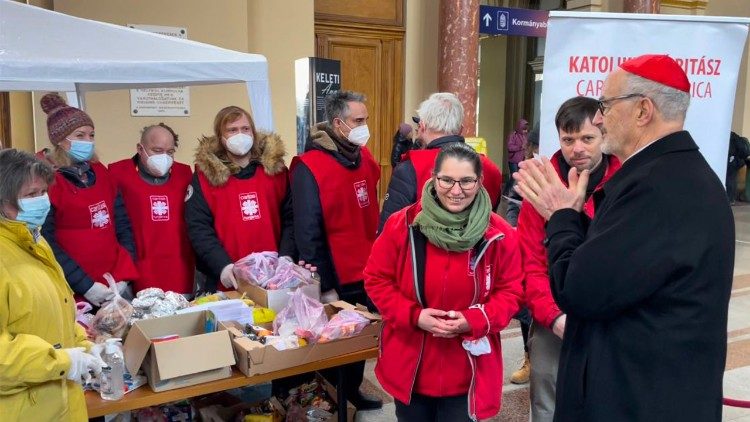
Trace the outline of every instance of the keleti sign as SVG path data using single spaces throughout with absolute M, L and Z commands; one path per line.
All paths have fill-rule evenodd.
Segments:
M 545 10 L 537 10 L 499 7 L 485 6 L 480 6 L 479 17 L 480 26 L 478 31 L 483 34 L 496 35 L 529 36 L 527 37 L 545 37 L 549 12 Z

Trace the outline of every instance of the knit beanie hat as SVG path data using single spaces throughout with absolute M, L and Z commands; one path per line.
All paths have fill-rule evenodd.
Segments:
M 86 112 L 74 107 L 68 106 L 65 100 L 56 93 L 50 93 L 43 96 L 40 101 L 42 109 L 47 115 L 47 122 L 49 138 L 53 145 L 56 145 L 63 140 L 76 129 L 83 126 L 89 126 L 94 127 L 93 121 Z

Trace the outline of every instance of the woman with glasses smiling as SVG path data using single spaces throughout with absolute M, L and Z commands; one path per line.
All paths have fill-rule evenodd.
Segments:
M 425 184 L 420 202 L 392 214 L 374 245 L 364 273 L 367 292 L 383 316 L 384 324 L 381 340 L 381 350 L 375 372 L 384 389 L 396 399 L 396 414 L 399 421 L 453 421 L 490 418 L 499 412 L 502 386 L 502 357 L 498 333 L 505 327 L 519 308 L 522 294 L 521 258 L 515 231 L 508 223 L 492 212 L 488 193 L 481 185 L 482 171 L 480 157 L 469 145 L 454 143 L 443 148 L 437 157 L 431 179 Z

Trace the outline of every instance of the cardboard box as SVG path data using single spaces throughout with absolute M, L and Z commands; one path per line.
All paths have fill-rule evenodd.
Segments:
M 205 324 L 210 312 L 203 311 L 160 318 L 137 321 L 131 328 L 124 344 L 124 354 L 126 366 L 130 373 L 136 373 L 142 366 L 147 376 L 149 384 L 153 391 L 159 392 L 229 377 L 232 375 L 231 365 L 236 364 L 231 339 L 226 330 L 205 333 Z M 152 341 L 152 339 L 175 334 L 180 338 L 159 342 Z
M 224 322 L 219 324 L 220 328 L 228 331 L 232 336 L 232 341 L 237 357 L 237 365 L 241 372 L 248 376 L 263 374 L 361 350 L 377 347 L 382 326 L 381 316 L 367 312 L 365 308 L 360 306 L 356 307 L 344 301 L 337 301 L 326 305 L 326 311 L 329 317 L 335 315 L 339 310 L 348 309 L 356 310 L 369 319 L 372 323 L 367 326 L 357 336 L 334 340 L 329 342 L 312 344 L 295 349 L 279 351 L 274 346 L 262 344 L 257 341 L 252 341 L 242 335 L 242 327 L 232 322 Z
M 259 306 L 272 309 L 277 313 L 287 306 L 289 299 L 289 293 L 296 289 L 267 290 L 255 285 L 243 282 L 239 282 L 238 291 L 241 293 L 245 293 L 247 297 L 255 302 Z M 320 283 L 316 283 L 297 287 L 307 296 L 320 301 Z

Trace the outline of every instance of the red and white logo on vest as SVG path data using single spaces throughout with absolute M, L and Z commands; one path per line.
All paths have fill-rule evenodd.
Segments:
M 97 203 L 89 206 L 91 221 L 92 228 L 104 228 L 110 225 L 111 220 L 109 212 L 105 201 L 101 201 Z
M 151 206 L 151 217 L 152 221 L 169 221 L 170 217 L 169 212 L 169 208 L 168 197 L 165 195 L 152 195 L 149 197 Z
M 239 197 L 240 207 L 243 221 L 256 220 L 261 218 L 260 207 L 257 193 L 252 192 L 250 193 L 240 194 Z
M 370 205 L 369 196 L 367 188 L 367 184 L 366 180 L 362 180 L 354 183 L 354 188 L 357 200 L 360 208 L 364 208 Z

